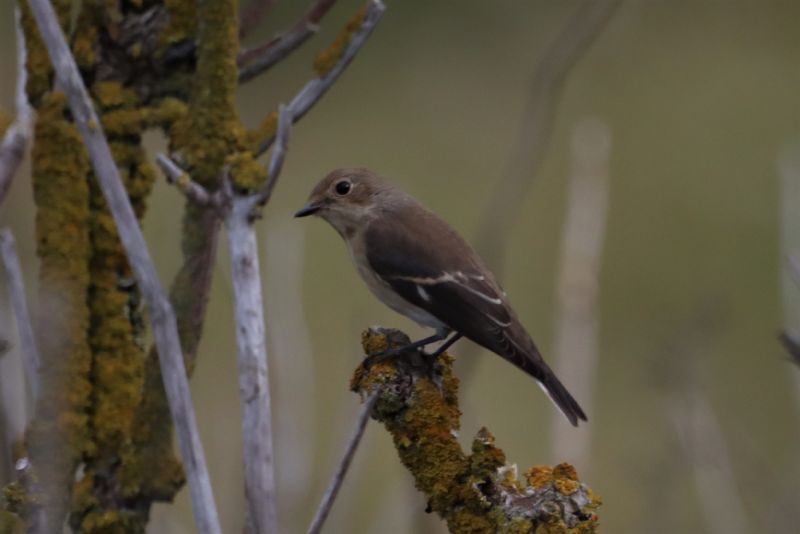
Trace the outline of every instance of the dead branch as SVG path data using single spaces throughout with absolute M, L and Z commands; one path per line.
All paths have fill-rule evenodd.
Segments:
M 239 73 L 239 83 L 246 83 L 272 67 L 302 45 L 319 30 L 319 24 L 321 20 L 335 4 L 337 0 L 316 0 L 299 20 L 287 31 L 270 39 L 267 43 L 257 47 L 242 51 L 239 55 L 238 62 L 241 66 Z M 255 0 L 254 3 L 271 3 L 272 0 Z M 243 31 L 246 24 L 243 20 L 242 25 Z
M 319 534 L 327 518 L 340 489 L 362 437 L 371 416 L 372 410 L 377 399 L 377 395 L 373 393 L 367 398 L 357 419 L 353 433 L 346 446 L 344 454 L 334 473 L 308 530 L 308 534 Z
M 7 277 L 9 292 L 17 326 L 21 348 L 23 364 L 26 378 L 31 397 L 34 401 L 38 398 L 39 390 L 39 370 L 41 361 L 27 305 L 21 266 L 19 261 L 13 236 L 9 229 L 3 229 L 0 233 L 0 259 L 2 259 Z
M 31 134 L 32 111 L 28 101 L 26 90 L 27 77 L 26 62 L 26 46 L 24 34 L 21 25 L 21 15 L 18 7 L 15 11 L 17 46 L 17 79 L 15 103 L 16 111 L 16 117 L 14 123 L 9 127 L 0 143 L 0 203 L 1 205 L 10 188 L 12 179 L 23 159 Z
M 101 126 L 52 7 L 48 0 L 28 0 L 63 91 L 67 94 L 73 116 L 89 153 L 96 176 L 117 226 L 118 232 L 149 311 L 164 381 L 186 471 L 198 530 L 203 533 L 217 533 L 221 531 L 203 451 L 198 432 L 174 314 L 166 294 L 162 288 Z

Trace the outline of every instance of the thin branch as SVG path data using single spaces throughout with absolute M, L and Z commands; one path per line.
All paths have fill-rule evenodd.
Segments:
M 28 0 L 62 88 L 68 97 L 72 114 L 88 150 L 94 171 L 115 221 L 119 235 L 149 311 L 164 382 L 186 472 L 198 531 L 202 533 L 221 533 L 219 521 L 202 445 L 200 441 L 178 334 L 176 319 L 168 298 L 160 282 L 101 126 L 50 2 L 46 0 Z
M 31 397 L 34 401 L 38 398 L 39 390 L 39 372 L 41 361 L 27 305 L 21 266 L 18 257 L 13 236 L 10 230 L 6 228 L 0 231 L 0 257 L 3 262 L 6 273 L 10 297 L 15 316 L 23 359 L 23 363 Z
M 196 182 L 171 159 L 163 154 L 156 155 L 156 161 L 166 176 L 169 183 L 174 185 L 189 198 L 201 205 L 207 206 L 215 204 L 217 199 L 202 186 Z
M 286 154 L 288 150 L 288 142 L 291 130 L 291 126 L 293 121 L 293 114 L 290 108 L 282 104 L 279 107 L 278 127 L 276 135 L 276 142 L 273 149 L 268 169 L 268 179 L 266 185 L 256 196 L 257 205 L 262 206 L 266 204 L 271 197 L 281 171 Z
M 370 418 L 372 410 L 378 397 L 377 391 L 369 395 L 362 408 L 357 420 L 353 433 L 348 442 L 343 456 L 327 488 L 308 530 L 308 534 L 319 534 L 328 516 L 355 454 Z
M 592 43 L 601 33 L 619 5 L 621 0 L 585 0 L 567 22 L 559 34 L 544 51 L 534 71 L 527 104 L 522 116 L 522 125 L 505 170 L 493 190 L 493 194 L 483 213 L 476 242 L 476 248 L 497 275 L 502 275 L 504 252 L 506 247 L 508 231 L 520 210 L 547 152 L 555 118 L 555 112 L 564 82 L 571 70 Z
M 277 2 L 276 0 L 251 0 L 248 5 L 240 10 L 240 20 L 239 35 L 240 39 L 246 37 L 270 11 L 274 7 Z
M 325 76 L 311 80 L 300 90 L 290 103 L 288 107 L 291 112 L 292 123 L 299 121 L 330 88 L 349 65 L 366 42 L 383 15 L 386 8 L 381 0 L 370 0 L 362 24 L 352 37 L 337 63 L 329 70 Z M 275 140 L 274 136 L 261 142 L 256 153 L 257 156 L 266 152 Z
M 251 80 L 269 69 L 299 47 L 318 31 L 320 21 L 335 4 L 337 0 L 318 0 L 313 3 L 305 14 L 287 31 L 271 39 L 266 43 L 258 47 L 242 51 L 239 55 L 238 61 L 241 66 L 239 73 L 239 82 L 244 83 Z
M 26 58 L 26 46 L 24 34 L 21 25 L 21 16 L 19 8 L 15 8 L 15 12 L 17 44 L 17 80 L 15 104 L 16 110 L 16 119 L 6 132 L 0 145 L 0 205 L 9 191 L 12 179 L 23 159 L 31 134 L 32 111 L 27 99 L 26 86 L 27 81 Z

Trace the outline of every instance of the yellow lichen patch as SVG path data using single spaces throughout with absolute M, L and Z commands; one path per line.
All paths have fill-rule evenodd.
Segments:
M 77 23 L 72 42 L 72 52 L 78 66 L 83 70 L 87 70 L 93 67 L 97 59 L 95 48 L 98 46 L 98 27 L 97 23 L 98 11 L 96 4 L 93 2 L 84 2 Z
M 39 323 L 48 327 L 40 330 L 40 347 L 43 360 L 41 395 L 37 402 L 36 417 L 29 430 L 27 441 L 31 459 L 44 488 L 68 488 L 75 462 L 93 448 L 88 428 L 87 410 L 91 391 L 89 377 L 91 354 L 87 339 L 89 316 L 86 300 L 89 284 L 89 260 L 90 256 L 88 183 L 89 163 L 81 138 L 75 126 L 65 119 L 66 99 L 61 93 L 46 95 L 39 104 L 32 158 L 34 197 L 37 207 L 36 226 L 37 252 L 40 258 Z M 53 514 L 62 514 L 68 501 L 51 497 L 47 510 Z
M 168 46 L 194 37 L 197 20 L 197 5 L 196 0 L 164 0 L 164 4 L 169 12 L 169 23 L 166 29 L 161 36 L 162 50 Z
M 232 182 L 237 190 L 242 191 L 254 191 L 262 186 L 266 177 L 266 169 L 261 165 L 257 163 L 251 152 L 238 152 L 229 156 L 225 162 L 229 170 Z
M 539 465 L 531 468 L 524 474 L 529 485 L 536 489 L 541 489 L 553 482 L 553 470 L 551 466 Z
M 259 150 L 259 146 L 267 140 L 274 136 L 277 130 L 278 118 L 278 113 L 273 111 L 267 115 L 258 128 L 247 133 L 247 142 L 252 152 L 256 152 Z
M 121 107 L 132 107 L 138 104 L 139 99 L 134 91 L 124 87 L 118 81 L 102 81 L 94 84 L 91 88 L 92 96 L 102 109 L 109 110 Z
M 556 466 L 553 470 L 553 482 L 558 491 L 564 495 L 571 495 L 577 491 L 580 487 L 580 483 L 578 480 L 577 473 L 574 467 L 567 463 L 563 463 Z
M 363 5 L 347 24 L 331 46 L 319 54 L 316 58 L 313 65 L 315 70 L 320 78 L 324 77 L 336 64 L 341 58 L 347 46 L 350 42 L 353 36 L 359 29 L 363 23 L 367 10 L 367 6 Z

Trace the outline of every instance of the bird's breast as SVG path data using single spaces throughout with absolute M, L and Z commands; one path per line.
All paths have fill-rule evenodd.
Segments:
M 377 275 L 369 264 L 365 250 L 365 243 L 362 234 L 357 234 L 347 241 L 349 251 L 353 262 L 359 274 L 373 294 L 382 302 L 390 308 L 416 322 L 421 325 L 439 330 L 450 330 L 447 326 L 425 310 L 412 304 L 399 295 L 391 286 Z

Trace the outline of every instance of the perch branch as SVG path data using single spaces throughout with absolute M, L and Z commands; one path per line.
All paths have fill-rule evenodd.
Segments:
M 570 529 L 587 533 L 596 532 L 597 518 L 594 511 L 600 503 L 589 489 L 578 480 L 575 470 L 568 464 L 561 464 L 553 468 L 540 466 L 526 472 L 523 481 L 517 478 L 515 466 L 506 463 L 505 453 L 495 445 L 493 436 L 484 428 L 480 430 L 472 445 L 471 455 L 462 450 L 457 438 L 459 427 L 458 380 L 452 373 L 452 358 L 444 353 L 434 363 L 417 352 L 365 367 L 361 366 L 356 370 L 351 387 L 362 396 L 376 394 L 377 398 L 372 414 L 391 434 L 401 461 L 414 477 L 417 488 L 428 497 L 428 509 L 435 512 L 446 521 L 450 532 L 537 532 L 541 525 L 548 532 L 566 532 Z M 406 335 L 396 330 L 378 328 L 366 331 L 362 337 L 364 352 L 370 354 L 405 345 L 410 341 Z
M 174 313 L 160 282 L 101 126 L 50 2 L 46 0 L 28 0 L 60 83 L 68 98 L 73 116 L 86 145 L 98 181 L 117 226 L 118 233 L 146 302 L 151 320 L 164 382 L 186 472 L 198 531 L 202 533 L 221 533 L 220 526 L 202 446 L 200 441 Z
M 370 0 L 358 30 L 351 37 L 337 62 L 323 75 L 308 82 L 293 98 L 288 107 L 291 114 L 292 123 L 299 121 L 321 98 L 342 74 L 366 42 L 383 15 L 386 7 L 381 0 Z M 260 142 L 256 152 L 257 156 L 266 152 L 275 140 L 275 136 L 271 136 Z
M 38 398 L 39 390 L 39 371 L 41 363 L 38 349 L 28 310 L 21 267 L 17 253 L 13 236 L 9 229 L 3 229 L 0 233 L 0 252 L 6 273 L 11 301 L 16 321 L 23 358 L 23 363 L 28 385 L 30 389 L 31 397 L 34 401 Z
M 6 132 L 0 144 L 0 205 L 9 191 L 12 179 L 23 159 L 31 134 L 32 111 L 27 99 L 26 86 L 27 81 L 26 58 L 26 46 L 24 33 L 21 27 L 21 15 L 18 7 L 15 11 L 17 46 L 17 79 L 15 103 L 16 111 L 16 119 Z
M 318 534 L 327 518 L 359 445 L 371 415 L 372 410 L 377 400 L 377 395 L 373 393 L 366 400 L 359 415 L 352 435 L 346 446 L 344 454 L 327 488 L 308 530 L 308 534 Z
M 263 45 L 243 51 L 239 54 L 238 62 L 241 66 L 239 73 L 239 80 L 241 84 L 251 80 L 269 69 L 297 49 L 318 31 L 320 21 L 335 4 L 337 0 L 318 0 L 313 3 L 305 14 L 287 31 L 274 37 Z M 246 23 L 243 21 L 243 28 Z

